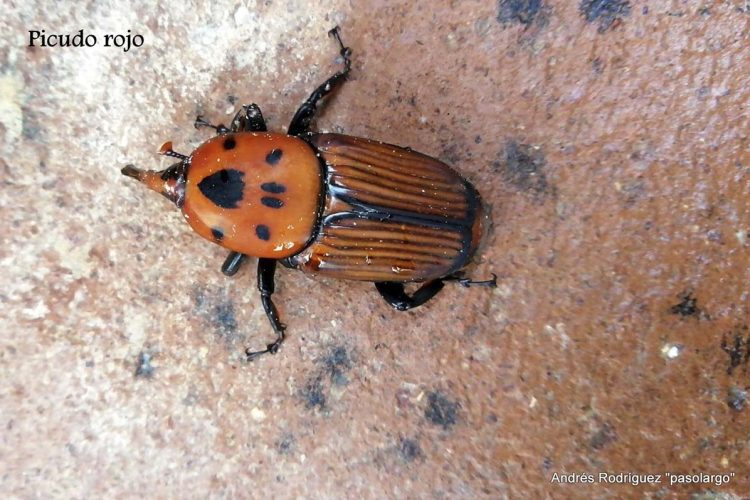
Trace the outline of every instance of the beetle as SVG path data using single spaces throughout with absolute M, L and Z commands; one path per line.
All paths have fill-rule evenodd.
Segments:
M 443 162 L 407 148 L 356 137 L 332 133 L 312 133 L 310 125 L 320 100 L 345 81 L 351 69 L 351 50 L 342 43 L 338 26 L 328 32 L 338 43 L 344 67 L 319 86 L 297 110 L 285 134 L 269 132 L 258 104 L 243 105 L 228 127 L 212 124 L 197 116 L 194 126 L 213 128 L 218 134 L 196 148 L 189 156 L 174 152 L 171 141 L 164 144 L 159 153 L 180 160 L 163 171 L 144 171 L 127 164 L 120 172 L 136 179 L 174 202 L 194 231 L 201 236 L 230 250 L 221 270 L 227 276 L 234 275 L 248 256 L 258 257 L 257 279 L 262 305 L 276 335 L 276 340 L 261 351 L 245 350 L 248 361 L 266 353 L 276 354 L 285 338 L 285 329 L 272 299 L 277 263 L 308 273 L 343 279 L 373 282 L 380 295 L 397 310 L 404 311 L 422 305 L 439 293 L 448 280 L 464 285 L 496 286 L 496 276 L 480 282 L 464 278 L 461 270 L 469 263 L 489 225 L 488 213 L 475 187 Z M 406 293 L 404 284 L 414 282 L 422 284 L 412 295 Z

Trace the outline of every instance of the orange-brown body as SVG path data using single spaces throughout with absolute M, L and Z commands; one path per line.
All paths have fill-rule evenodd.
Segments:
M 328 33 L 336 39 L 344 67 L 316 88 L 297 110 L 285 134 L 269 133 L 260 108 L 254 103 L 241 107 L 227 127 L 196 118 L 195 125 L 212 128 L 218 134 L 187 156 L 173 151 L 171 141 L 164 144 L 159 153 L 180 160 L 163 171 L 146 171 L 127 164 L 121 171 L 171 200 L 181 209 L 186 220 L 199 235 L 231 250 L 221 268 L 224 275 L 233 276 L 248 256 L 257 257 L 257 280 L 261 303 L 277 338 L 260 351 L 246 350 L 247 360 L 278 351 L 285 338 L 285 326 L 272 299 L 277 263 L 306 272 L 342 279 L 371 281 L 382 298 L 395 309 L 405 311 L 424 304 L 442 290 L 446 282 L 493 287 L 497 280 L 472 281 L 459 272 L 473 256 L 487 227 L 485 213 L 477 190 L 454 170 L 438 160 L 405 148 L 345 135 L 312 133 L 310 125 L 320 101 L 345 80 L 351 69 L 351 50 L 343 44 L 337 26 Z M 405 291 L 405 282 L 424 282 L 411 295 Z
M 318 218 L 323 179 L 319 161 L 308 145 L 299 138 L 271 133 L 242 132 L 214 137 L 197 148 L 190 157 L 185 190 L 185 200 L 182 210 L 189 224 L 198 234 L 231 250 L 253 256 L 280 259 L 294 255 L 304 248 L 314 233 Z M 232 182 L 238 184 L 232 188 L 226 186 Z

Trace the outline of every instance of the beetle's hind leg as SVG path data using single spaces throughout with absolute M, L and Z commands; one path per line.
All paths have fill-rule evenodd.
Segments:
M 410 296 L 405 291 L 404 283 L 390 282 L 375 282 L 376 288 L 380 294 L 391 306 L 400 311 L 405 311 L 419 306 L 427 302 L 440 292 L 444 286 L 443 279 L 436 279 L 423 284 L 419 289 Z
M 276 354 L 285 339 L 284 332 L 286 328 L 280 321 L 278 312 L 271 298 L 275 288 L 274 280 L 274 276 L 276 268 L 276 259 L 260 258 L 258 261 L 258 287 L 260 291 L 262 303 L 266 314 L 278 338 L 272 343 L 267 345 L 266 349 L 261 351 L 256 351 L 246 350 L 247 360 L 250 361 L 255 359 L 265 353 Z
M 351 67 L 351 49 L 344 46 L 340 36 L 340 28 L 337 26 L 329 31 L 329 35 L 334 37 L 340 46 L 340 54 L 343 59 L 344 69 L 330 77 L 314 91 L 300 107 L 295 114 L 290 124 L 287 132 L 289 135 L 298 136 L 309 132 L 311 122 L 317 109 L 317 103 L 346 79 Z
M 445 281 L 455 281 L 462 286 L 467 288 L 473 286 L 482 286 L 492 288 L 497 288 L 497 276 L 495 273 L 491 273 L 492 278 L 487 280 L 475 281 L 464 277 L 460 274 L 455 274 L 442 278 Z

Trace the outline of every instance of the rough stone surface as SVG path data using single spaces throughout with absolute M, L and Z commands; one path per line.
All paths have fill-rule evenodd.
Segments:
M 0 151 L 2 235 L 0 289 L 0 490 L 5 497 L 197 496 L 503 498 L 671 497 L 730 498 L 750 493 L 750 411 L 745 402 L 750 381 L 748 313 L 750 253 L 750 7 L 746 2 L 498 1 L 303 1 L 118 3 L 9 2 L 0 19 Z M 337 23 L 355 54 L 351 79 L 325 106 L 316 127 L 396 143 L 445 159 L 477 185 L 493 212 L 494 226 L 472 274 L 481 278 L 497 272 L 500 285 L 493 291 L 450 286 L 432 302 L 408 314 L 391 310 L 369 284 L 317 280 L 292 272 L 279 272 L 277 303 L 291 334 L 280 355 L 248 364 L 241 359 L 244 347 L 263 347 L 272 337 L 255 289 L 253 265 L 226 279 L 218 270 L 226 251 L 192 234 L 169 202 L 119 174 L 125 163 L 161 169 L 170 163 L 154 153 L 166 139 L 186 154 L 210 135 L 191 126 L 196 113 L 225 124 L 242 103 L 259 102 L 271 128 L 283 131 L 300 101 L 337 66 L 336 48 L 325 32 Z M 735 473 L 728 484 L 562 485 L 550 483 L 554 473 Z M 28 29 L 67 34 L 82 29 L 100 38 L 96 48 L 27 47 Z M 103 35 L 128 31 L 144 36 L 144 46 L 127 51 L 103 46 Z

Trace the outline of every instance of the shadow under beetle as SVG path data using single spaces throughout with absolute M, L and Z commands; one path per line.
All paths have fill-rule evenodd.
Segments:
M 495 286 L 496 278 L 477 282 L 461 277 L 460 271 L 476 252 L 489 219 L 476 189 L 446 164 L 410 149 L 346 135 L 310 132 L 310 125 L 319 101 L 344 82 L 351 68 L 351 50 L 344 46 L 337 27 L 329 32 L 339 44 L 344 67 L 319 86 L 297 110 L 285 134 L 268 132 L 260 109 L 255 103 L 242 107 L 229 126 L 212 125 L 198 116 L 194 125 L 213 128 L 218 134 L 187 156 L 174 152 L 170 141 L 162 146 L 160 153 L 180 160 L 161 172 L 140 170 L 129 164 L 121 170 L 124 175 L 135 178 L 177 204 L 189 224 L 198 234 L 230 250 L 221 270 L 227 277 L 235 274 L 247 256 L 258 257 L 257 279 L 263 307 L 278 338 L 261 351 L 245 351 L 249 360 L 265 353 L 275 354 L 284 340 L 284 327 L 272 299 L 277 261 L 289 268 L 336 278 L 374 282 L 379 294 L 400 312 L 422 305 L 437 294 L 448 280 L 467 285 Z M 410 282 L 424 283 L 412 295 L 407 294 L 403 284 Z

